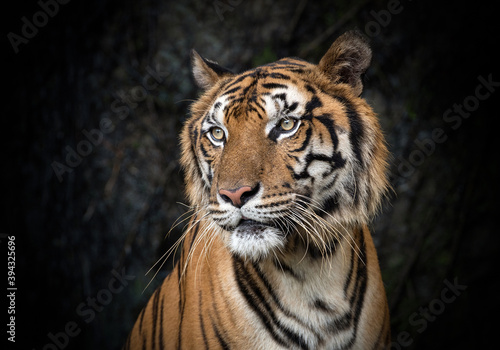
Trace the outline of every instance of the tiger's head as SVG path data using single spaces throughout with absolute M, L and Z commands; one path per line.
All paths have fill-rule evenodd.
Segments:
M 366 71 L 371 59 L 371 50 L 363 37 L 356 32 L 348 32 L 338 38 L 317 65 L 295 58 L 285 58 L 237 75 L 192 51 L 193 77 L 204 93 L 191 107 L 191 115 L 186 122 L 181 135 L 182 156 L 181 161 L 184 169 L 189 200 L 215 228 L 232 253 L 255 261 L 273 253 L 286 251 L 287 244 L 294 235 L 300 235 L 303 240 L 324 249 L 336 239 L 339 232 L 355 225 L 365 223 L 375 212 L 387 187 L 386 168 L 387 148 L 377 119 L 372 109 L 360 95 L 362 91 L 361 75 Z

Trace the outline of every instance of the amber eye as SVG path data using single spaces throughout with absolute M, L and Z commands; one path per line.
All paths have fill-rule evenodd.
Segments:
M 292 130 L 295 126 L 296 122 L 296 120 L 289 118 L 285 118 L 280 121 L 280 126 L 283 131 L 288 131 Z
M 224 132 L 221 128 L 217 127 L 215 127 L 210 130 L 210 133 L 212 137 L 215 141 L 220 141 L 224 140 L 225 136 Z

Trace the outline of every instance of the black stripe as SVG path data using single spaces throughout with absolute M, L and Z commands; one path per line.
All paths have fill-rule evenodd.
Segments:
M 231 349 L 228 343 L 225 339 L 224 333 L 225 333 L 223 328 L 221 332 L 217 326 L 217 324 L 223 324 L 223 317 L 221 317 L 216 301 L 217 294 L 221 291 L 224 295 L 224 291 L 215 289 L 214 284 L 216 281 L 220 281 L 219 279 L 219 275 L 218 271 L 215 271 L 216 277 L 209 279 L 210 291 L 210 295 L 209 299 L 212 300 L 211 306 L 212 306 L 213 313 L 209 312 L 209 316 L 212 327 L 220 346 L 224 349 Z M 200 313 L 202 309 L 201 304 L 201 290 L 200 293 Z M 222 299 L 227 302 L 227 298 L 222 295 Z M 212 315 L 212 313 L 215 317 L 215 320 Z
M 262 118 L 261 114 L 265 114 L 267 113 L 264 107 L 262 107 L 258 101 L 252 101 L 251 105 L 254 110 L 256 110 L 255 106 L 256 108 L 257 106 L 259 110 L 260 108 L 259 118 L 260 116 L 262 120 Z
M 355 110 L 351 103 L 346 99 L 342 97 L 338 96 L 332 96 L 344 105 L 349 122 L 350 126 L 350 130 L 349 139 L 355 155 L 361 167 L 364 168 L 364 163 L 361 150 L 361 145 L 363 141 L 365 134 L 363 123 L 359 115 Z
M 338 142 L 338 137 L 335 128 L 334 121 L 331 115 L 326 114 L 319 116 L 315 117 L 315 120 L 316 119 L 322 123 L 328 131 L 329 131 L 332 143 L 334 147 L 334 150 L 337 150 L 339 141 Z
M 307 165 L 305 168 L 301 173 L 295 173 L 295 172 L 292 166 L 288 165 L 286 165 L 287 169 L 291 172 L 293 177 L 295 180 L 299 180 L 310 177 L 310 176 L 307 171 Z
M 230 348 L 228 344 L 226 342 L 222 337 L 212 317 L 210 317 L 210 322 L 211 320 L 212 327 L 220 346 L 221 346 L 223 350 L 229 350 Z
M 215 118 L 215 111 L 212 113 L 208 114 L 204 120 L 203 121 L 203 122 L 207 122 L 213 124 L 217 124 L 217 122 Z M 219 104 L 219 109 L 220 107 L 220 103 L 216 103 Z
M 305 166 L 301 173 L 295 173 L 292 167 L 287 165 L 287 168 L 291 169 L 293 172 L 292 176 L 297 180 L 310 177 L 310 174 L 308 173 L 308 169 L 310 165 L 313 161 L 321 161 L 329 163 L 332 167 L 332 170 L 344 167 L 346 163 L 346 161 L 339 152 L 333 152 L 331 157 L 323 154 L 319 154 L 309 153 L 305 158 L 304 163 L 305 161 Z
M 294 153 L 304 151 L 309 144 L 311 136 L 312 136 L 312 129 L 310 128 L 309 127 L 306 131 L 306 133 L 305 138 L 300 147 L 290 151 L 290 153 Z
M 185 307 L 185 301 L 183 297 L 183 292 L 182 288 L 183 284 L 182 281 L 179 281 L 178 286 L 179 286 L 178 290 L 179 296 L 179 331 L 178 335 L 177 348 L 180 349 L 181 347 L 182 333 L 183 323 L 183 319 Z M 182 249 L 181 252 L 181 257 L 180 261 L 177 262 L 177 275 L 179 280 L 181 277 L 181 262 L 183 262 L 184 249 Z
M 196 142 L 198 138 L 198 132 L 196 128 L 195 129 L 195 125 L 193 122 L 189 124 L 189 134 L 191 138 L 191 142 L 193 145 L 197 143 Z
M 333 166 L 332 164 L 333 169 L 338 169 L 344 167 L 346 163 L 346 161 L 342 156 L 340 152 L 333 152 L 332 157 L 325 159 L 331 163 L 333 160 Z
M 334 162 L 336 168 L 344 166 L 346 161 L 341 157 L 339 152 L 334 152 L 332 156 L 331 157 L 323 154 L 318 154 L 310 153 L 306 155 L 305 163 L 307 164 L 306 169 L 313 161 Z
M 337 190 L 335 193 L 323 201 L 322 208 L 324 210 L 321 210 L 315 209 L 315 213 L 322 217 L 326 216 L 327 214 L 326 213 L 332 214 L 333 213 L 339 209 L 340 198 L 340 194 Z
M 288 86 L 283 84 L 275 83 L 263 83 L 262 86 L 263 87 L 267 89 L 274 89 L 281 88 L 288 89 Z
M 205 158 L 209 158 L 210 156 L 208 152 L 203 145 L 203 143 L 200 143 L 200 149 L 202 153 L 202 154 Z M 208 162 L 206 163 L 210 163 L 210 161 L 209 160 L 204 160 Z
M 199 318 L 200 326 L 202 334 L 203 341 L 205 346 L 205 349 L 209 349 L 209 346 L 207 337 L 205 331 L 203 316 L 203 314 L 202 309 L 203 311 L 202 302 L 202 289 L 200 289 L 199 292 Z
M 213 112 L 215 113 L 221 106 L 222 105 L 221 102 L 217 102 L 213 107 Z
M 276 331 L 278 330 L 291 342 L 302 349 L 308 349 L 307 343 L 301 335 L 292 331 L 282 324 L 278 318 L 270 305 L 266 300 L 264 294 L 270 295 L 279 310 L 287 316 L 292 318 L 303 326 L 306 327 L 300 320 L 299 318 L 283 308 L 279 299 L 272 289 L 272 287 L 260 270 L 257 265 L 253 264 L 253 270 L 266 289 L 262 290 L 254 279 L 249 271 L 245 269 L 243 261 L 239 261 L 240 269 L 241 274 L 235 274 L 242 281 L 241 285 L 246 284 L 247 293 L 244 294 L 248 302 L 254 305 L 253 308 L 259 316 L 268 330 L 279 343 L 285 342 L 285 340 L 280 338 L 278 341 Z M 276 329 L 273 332 L 272 328 Z M 236 258 L 233 260 L 236 262 Z
M 364 234 L 362 229 L 358 233 L 359 237 L 358 248 L 359 248 L 358 255 L 357 267 L 355 283 L 355 289 L 350 301 L 352 306 L 355 299 L 359 301 L 359 291 L 363 288 L 363 284 L 366 284 L 366 265 L 367 263 L 365 257 L 365 249 Z
M 254 269 L 257 275 L 262 282 L 266 289 L 267 293 L 271 296 L 277 307 L 280 311 L 288 317 L 292 318 L 304 328 L 308 328 L 297 316 L 293 314 L 288 310 L 284 308 L 272 287 L 271 284 L 263 274 L 259 267 L 254 263 Z M 304 349 L 308 348 L 305 340 L 298 334 L 294 333 L 283 327 L 280 322 L 280 327 L 284 330 L 286 335 L 299 346 Z
M 285 102 L 285 109 L 286 107 L 286 100 L 287 96 L 286 93 L 280 93 L 272 95 L 273 99 L 277 99 Z
M 383 321 L 378 335 L 377 340 L 372 349 L 375 350 L 376 350 L 380 349 L 381 343 L 387 339 L 383 338 L 385 339 L 382 339 L 382 334 L 383 336 L 386 330 L 386 324 L 388 316 L 388 310 L 389 309 L 385 308 Z
M 351 337 L 347 343 L 341 349 L 347 349 L 353 345 L 356 340 L 359 321 L 363 307 L 367 284 L 367 275 L 366 248 L 363 229 L 360 229 L 358 246 L 359 248 L 357 263 L 357 268 L 355 284 L 350 301 L 351 309 L 354 313 L 352 318 L 353 332 Z
M 142 328 L 145 311 L 145 308 L 143 308 L 140 315 L 139 328 L 139 333 L 142 333 Z
M 252 71 L 250 71 L 240 76 L 229 83 L 226 87 L 226 89 L 229 88 L 231 88 L 242 81 L 248 77 L 251 77 L 255 75 L 256 74 Z M 228 92 L 224 92 L 225 95 Z
M 247 104 L 247 112 L 255 112 L 255 113 L 258 117 L 258 118 L 262 120 L 263 118 L 262 114 L 254 107 L 255 106 L 251 104 Z
M 354 268 L 354 260 L 355 250 L 353 249 L 351 249 L 351 253 L 350 266 L 347 278 L 344 284 L 344 296 L 348 297 L 347 296 L 347 291 L 352 279 Z
M 330 190 L 334 187 L 339 176 L 338 174 L 335 174 L 326 185 L 325 185 L 321 188 L 325 190 Z M 328 171 L 326 171 L 322 173 L 323 179 L 324 179 L 329 176 L 333 173 L 335 169 L 334 170 L 333 168 Z
M 275 72 L 267 74 L 268 77 L 276 78 L 286 80 L 290 80 L 291 78 L 287 75 L 281 73 Z
M 331 257 L 336 252 L 336 248 L 338 244 L 338 240 L 334 237 L 324 246 L 320 246 L 310 245 L 308 249 L 308 253 L 311 258 L 313 259 L 317 259 L 327 257 Z
M 274 314 L 269 310 L 269 307 L 263 298 L 260 292 L 255 290 L 258 288 L 254 285 L 255 283 L 246 269 L 245 269 L 244 264 L 239 258 L 233 258 L 233 266 L 237 283 L 240 291 L 249 305 L 261 320 L 264 326 L 276 342 L 283 346 L 287 346 L 286 341 L 277 334 L 274 329 L 273 324 L 276 320 Z
M 142 350 L 146 350 L 147 348 L 147 339 L 146 335 L 143 335 L 142 340 Z
M 298 102 L 293 102 L 292 104 L 287 107 L 288 111 L 292 112 L 293 111 L 298 107 Z
M 289 199 L 285 199 L 287 200 L 277 201 L 266 204 L 255 205 L 254 209 L 255 208 L 258 209 L 267 208 L 271 208 L 285 204 L 291 203 Z
M 273 263 L 276 269 L 283 272 L 288 274 L 294 278 L 295 279 L 301 282 L 303 281 L 303 278 L 296 273 L 291 267 L 283 262 L 278 261 L 277 259 L 273 259 Z
M 300 68 L 297 67 L 306 67 L 306 65 L 295 62 L 292 60 L 287 59 L 283 59 L 278 61 L 268 63 L 257 68 L 255 69 L 262 70 L 266 68 L 270 68 L 274 70 L 281 70 L 281 69 L 293 71 Z M 270 70 L 266 70 L 264 71 L 268 74 L 267 72 Z
M 269 133 L 268 135 L 269 139 L 273 141 L 273 142 L 277 142 L 277 138 L 281 135 L 281 133 L 278 129 L 278 127 L 274 127 Z
M 366 291 L 368 275 L 367 274 L 367 269 L 366 248 L 363 229 L 360 234 L 359 260 L 357 278 L 359 282 L 358 295 L 357 302 L 355 310 L 356 311 L 355 318 L 355 324 L 357 328 L 357 321 L 361 313 L 364 301 L 364 296 Z
M 163 294 L 161 299 L 160 314 L 160 349 L 164 349 L 164 326 L 163 322 L 164 304 L 164 297 Z
M 276 62 L 266 65 L 267 66 L 271 66 L 272 69 L 281 70 L 287 70 L 290 72 L 303 73 L 306 71 L 302 68 L 298 68 L 304 66 L 302 65 L 298 65 L 292 62 Z M 282 64 L 282 63 L 286 63 L 287 64 Z
M 326 313 L 331 313 L 336 314 L 336 312 L 335 308 L 331 306 L 326 302 L 322 300 L 318 299 L 317 298 L 313 304 L 314 307 L 319 310 Z
M 225 96 L 233 93 L 241 89 L 240 85 L 239 87 L 238 85 L 237 87 L 235 87 L 224 92 L 221 96 Z
M 330 335 L 338 334 L 339 333 L 348 329 L 352 324 L 352 312 L 349 310 L 339 318 L 337 318 L 329 322 L 327 326 Z M 347 344 L 349 344 L 353 343 L 351 338 L 350 338 Z
M 357 159 L 362 168 L 364 168 L 364 164 L 363 157 L 361 153 L 361 144 L 363 141 L 364 133 L 364 128 L 360 118 L 357 112 L 349 108 L 348 107 L 347 114 L 349 118 L 349 124 L 351 127 L 351 132 L 349 135 L 349 141 L 351 141 L 351 144 Z
M 312 113 L 314 109 L 322 107 L 322 105 L 323 105 L 321 101 L 318 97 L 314 95 L 311 99 L 311 100 L 306 103 L 304 116 L 302 117 L 305 119 L 312 119 L 313 116 Z
M 247 96 L 248 92 L 253 88 L 256 86 L 258 77 L 258 73 L 251 82 L 247 86 L 243 88 L 242 95 Z
M 157 323 L 158 309 L 158 305 L 160 293 L 160 288 L 158 288 L 154 294 L 153 299 L 152 312 L 153 310 L 152 321 L 153 319 L 152 339 L 152 349 L 155 349 L 156 345 L 156 339 Z

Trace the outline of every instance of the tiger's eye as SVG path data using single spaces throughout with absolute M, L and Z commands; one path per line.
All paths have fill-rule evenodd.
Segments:
M 215 127 L 213 128 L 212 128 L 210 132 L 212 136 L 215 140 L 220 141 L 224 139 L 225 135 L 224 136 L 224 132 L 221 128 Z
M 293 119 L 282 119 L 280 123 L 280 125 L 281 129 L 285 131 L 289 131 L 293 129 L 295 125 L 296 121 Z

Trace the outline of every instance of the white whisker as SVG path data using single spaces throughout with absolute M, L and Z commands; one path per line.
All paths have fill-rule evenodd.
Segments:
M 360 255 L 360 249 L 351 233 L 339 220 L 329 213 L 323 209 L 319 203 L 308 197 L 297 194 L 298 199 L 304 202 L 297 202 L 296 208 L 300 209 L 304 214 L 308 215 L 313 221 L 322 223 L 323 227 L 328 228 L 331 232 L 335 234 L 338 241 L 345 239 L 349 245 L 354 251 L 359 259 L 365 264 L 364 259 Z M 326 215 L 328 219 L 332 220 L 336 224 L 334 225 L 317 214 L 315 213 L 314 209 Z M 306 207 L 309 206 L 314 210 L 310 210 Z M 345 253 L 342 249 L 344 256 L 345 258 Z M 305 207 L 304 204 L 308 204 Z

